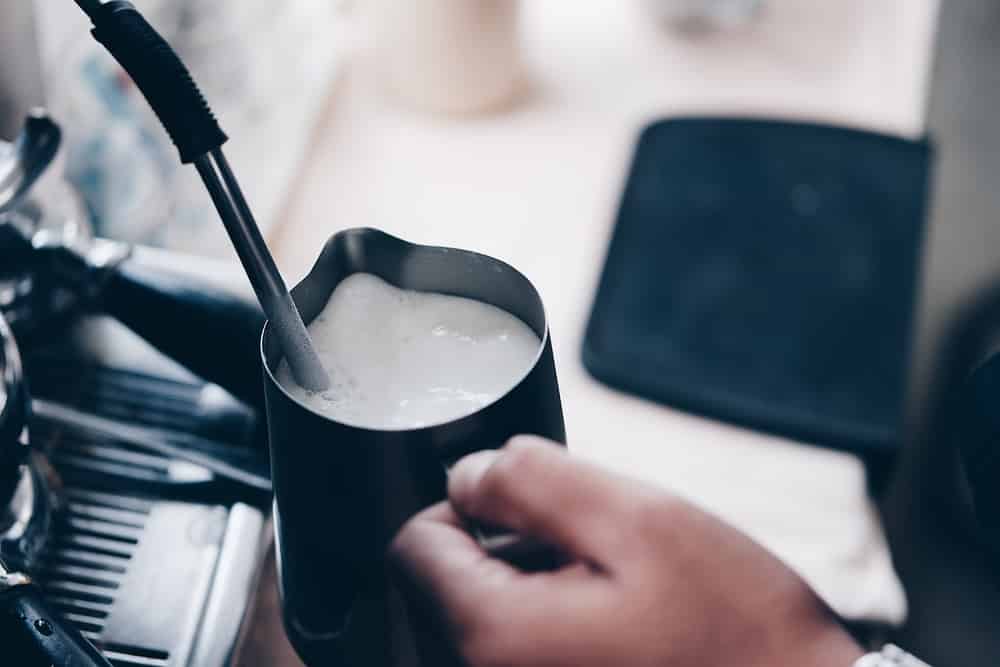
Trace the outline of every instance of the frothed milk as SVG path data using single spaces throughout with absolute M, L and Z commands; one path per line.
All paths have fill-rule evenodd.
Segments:
M 542 344 L 538 336 L 522 320 L 494 306 L 466 298 L 398 289 L 374 275 L 361 273 L 350 275 L 337 286 L 326 306 L 308 327 L 322 362 L 331 376 L 331 388 L 321 393 L 310 392 L 296 384 L 286 363 L 282 360 L 276 376 L 288 392 L 317 411 L 340 422 L 364 428 L 395 430 L 435 425 L 471 414 L 508 392 L 532 366 Z

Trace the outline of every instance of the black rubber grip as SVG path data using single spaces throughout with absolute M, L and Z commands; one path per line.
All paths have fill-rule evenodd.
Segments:
M 264 405 L 260 342 L 265 316 L 257 304 L 224 290 L 212 287 L 183 273 L 160 268 L 133 259 L 125 262 L 110 276 L 101 294 L 101 301 L 105 311 L 126 325 L 164 353 L 205 379 L 217 383 L 262 413 Z
M 111 54 L 128 73 L 151 105 L 179 151 L 182 162 L 188 163 L 222 145 L 227 139 L 186 67 L 170 46 L 129 2 L 108 2 L 92 15 L 94 23 L 93 35 Z

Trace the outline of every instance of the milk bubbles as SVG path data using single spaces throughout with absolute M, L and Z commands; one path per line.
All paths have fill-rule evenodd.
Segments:
M 531 368 L 542 346 L 539 337 L 522 320 L 494 306 L 471 299 L 399 289 L 376 276 L 359 272 L 348 277 L 336 287 L 326 306 L 308 327 L 319 355 L 331 378 L 331 388 L 319 393 L 309 391 L 296 384 L 285 361 L 280 362 L 277 379 L 288 392 L 314 410 L 342 423 L 370 429 L 395 430 L 432 426 L 471 414 L 508 392 Z

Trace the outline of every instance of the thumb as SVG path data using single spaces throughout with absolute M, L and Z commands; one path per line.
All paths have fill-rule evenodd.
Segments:
M 578 559 L 609 569 L 615 554 L 620 554 L 627 537 L 619 528 L 630 523 L 613 520 L 619 513 L 630 512 L 636 502 L 635 486 L 594 466 L 570 457 L 564 448 L 539 438 L 522 436 L 514 439 L 502 449 L 477 452 L 457 462 L 449 474 L 449 499 L 457 513 L 468 519 L 504 528 L 553 545 Z

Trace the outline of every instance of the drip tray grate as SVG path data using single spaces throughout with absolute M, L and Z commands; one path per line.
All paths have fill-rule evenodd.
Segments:
M 39 450 L 46 452 L 64 482 L 64 502 L 35 575 L 54 609 L 100 647 L 114 667 L 224 667 L 228 662 L 254 592 L 257 575 L 269 534 L 262 512 L 219 493 L 218 480 L 202 468 L 123 444 L 37 420 L 30 433 Z M 207 434 L 198 418 L 215 399 L 205 386 L 73 362 L 32 359 L 29 366 L 35 394 L 113 419 L 189 433 Z

